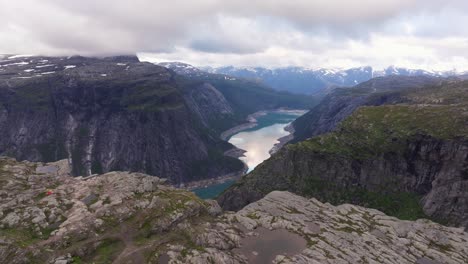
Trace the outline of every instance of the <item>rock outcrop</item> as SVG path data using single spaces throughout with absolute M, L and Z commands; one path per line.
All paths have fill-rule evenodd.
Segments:
M 242 164 L 236 160 L 229 157 L 224 157 L 222 153 L 231 147 L 218 139 L 217 134 L 208 130 L 201 117 L 207 116 L 194 111 L 186 105 L 184 95 L 186 91 L 196 95 L 198 90 L 193 91 L 188 87 L 182 91 L 174 73 L 162 67 L 147 63 L 142 63 L 134 56 L 128 57 L 92 58 L 75 57 L 65 58 L 38 57 L 20 58 L 0 63 L 4 71 L 0 78 L 0 130 L 3 136 L 0 140 L 0 153 L 22 160 L 41 161 L 48 162 L 67 158 L 71 164 L 73 176 L 88 175 L 118 170 L 126 170 L 157 175 L 164 175 L 174 184 L 209 178 L 242 169 Z M 215 99 L 199 106 L 209 112 L 209 103 Z M 197 170 L 198 164 L 203 164 L 205 171 Z M 232 111 L 223 114 L 233 116 Z M 230 109 L 229 103 L 225 108 Z M 213 111 L 219 110 L 214 106 Z
M 468 260 L 468 234 L 461 229 L 446 227 L 428 220 L 404 221 L 386 215 L 379 211 L 348 204 L 337 206 L 322 203 L 315 199 L 307 199 L 288 192 L 276 191 L 236 212 L 222 212 L 216 201 L 203 201 L 189 192 L 170 187 L 160 178 L 137 173 L 113 172 L 86 178 L 70 177 L 68 163 L 64 161 L 46 164 L 27 162 L 19 162 L 3 157 L 0 161 L 0 194 L 2 198 L 0 205 L 0 256 L 5 263 L 203 263 L 464 263 Z
M 408 219 L 427 217 L 451 225 L 468 227 L 468 142 L 467 81 L 454 81 L 421 89 L 400 91 L 398 96 L 404 103 L 389 104 L 361 107 L 341 123 L 334 132 L 322 135 L 285 147 L 221 195 L 218 200 L 225 210 L 238 210 L 246 205 L 259 199 L 273 190 L 287 190 L 303 195 L 314 197 L 334 204 L 353 203 L 379 209 L 389 214 Z

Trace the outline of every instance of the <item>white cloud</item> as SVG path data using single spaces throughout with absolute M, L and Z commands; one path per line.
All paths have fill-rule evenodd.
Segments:
M 0 53 L 28 53 L 59 55 L 65 54 L 101 55 L 145 52 L 144 56 L 159 60 L 175 60 L 184 61 L 197 65 L 223 65 L 228 64 L 241 65 L 284 66 L 293 65 L 315 67 L 344 67 L 364 65 L 383 67 L 391 64 L 416 68 L 450 69 L 455 68 L 468 70 L 468 29 L 464 25 L 468 24 L 468 2 L 463 0 L 313 0 L 231 0 L 199 0 L 195 1 L 177 0 L 166 1 L 158 0 L 88 0 L 74 1 L 52 0 L 0 0 Z

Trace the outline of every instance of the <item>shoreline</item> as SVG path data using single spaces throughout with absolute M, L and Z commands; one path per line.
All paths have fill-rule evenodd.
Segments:
M 257 118 L 263 116 L 269 113 L 297 113 L 302 115 L 306 113 L 308 110 L 277 108 L 279 109 L 265 110 L 258 111 L 252 114 L 248 115 L 246 119 L 247 123 L 240 124 L 221 133 L 220 138 L 225 141 L 228 141 L 228 138 L 233 135 L 243 130 L 253 128 L 257 126 L 258 125 L 256 117 Z
M 238 148 L 234 146 L 233 148 L 224 152 L 225 157 L 226 156 L 235 158 L 242 162 L 243 166 L 241 170 L 223 175 L 215 178 L 206 179 L 187 183 L 183 186 L 178 187 L 190 191 L 201 188 L 205 188 L 211 185 L 225 183 L 226 181 L 238 179 L 245 175 L 248 170 L 247 164 L 243 161 L 238 158 L 244 156 L 245 150 Z
M 269 151 L 270 156 L 274 154 L 278 151 L 285 145 L 290 141 L 294 139 L 294 134 L 295 130 L 291 121 L 291 123 L 287 125 L 284 129 L 285 131 L 289 132 L 289 134 L 278 139 L 279 142 L 274 144 L 274 145 Z
M 205 188 L 211 185 L 226 183 L 226 181 L 239 179 L 243 176 L 247 174 L 248 168 L 247 164 L 243 161 L 239 159 L 248 151 L 232 146 L 234 147 L 224 152 L 224 155 L 235 158 L 242 162 L 244 166 L 241 170 L 223 175 L 218 177 L 185 183 L 183 186 L 178 187 L 190 191 L 201 188 Z M 280 109 L 266 110 L 261 110 L 247 116 L 246 121 L 248 122 L 236 126 L 221 133 L 220 137 L 222 140 L 227 142 L 229 137 L 246 129 L 255 128 L 258 124 L 256 119 L 269 113 L 293 113 L 304 114 L 309 110 L 288 109 L 278 108 Z M 278 139 L 279 142 L 275 144 L 269 152 L 271 156 L 273 154 L 288 142 L 293 139 L 294 128 L 290 124 L 284 128 L 291 134 Z

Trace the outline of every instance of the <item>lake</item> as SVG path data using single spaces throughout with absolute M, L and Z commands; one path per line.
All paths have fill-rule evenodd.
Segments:
M 285 127 L 305 112 L 283 112 L 276 111 L 272 112 L 268 112 L 264 115 L 257 117 L 257 126 L 243 130 L 229 137 L 228 142 L 241 149 L 245 150 L 244 157 L 238 158 L 248 165 L 248 172 L 252 171 L 255 167 L 270 157 L 269 152 L 278 141 L 279 138 L 286 136 L 290 134 L 288 131 L 285 131 Z M 203 199 L 211 199 L 216 197 L 235 182 L 234 180 L 225 181 L 227 182 L 211 185 L 206 187 L 193 190 L 193 192 Z

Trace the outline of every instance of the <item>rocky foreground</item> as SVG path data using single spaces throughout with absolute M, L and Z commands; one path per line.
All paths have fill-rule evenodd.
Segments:
M 137 173 L 115 172 L 83 178 L 70 177 L 67 161 L 46 164 L 27 162 L 17 162 L 12 159 L 0 158 L 0 259 L 5 263 L 259 263 L 468 263 L 468 234 L 463 229 L 446 227 L 427 220 L 403 221 L 386 215 L 379 211 L 348 204 L 337 206 L 322 203 L 314 199 L 308 199 L 286 192 L 272 192 L 262 199 L 247 206 L 238 212 L 223 212 L 215 201 L 202 201 L 191 193 L 168 186 L 159 178 Z

